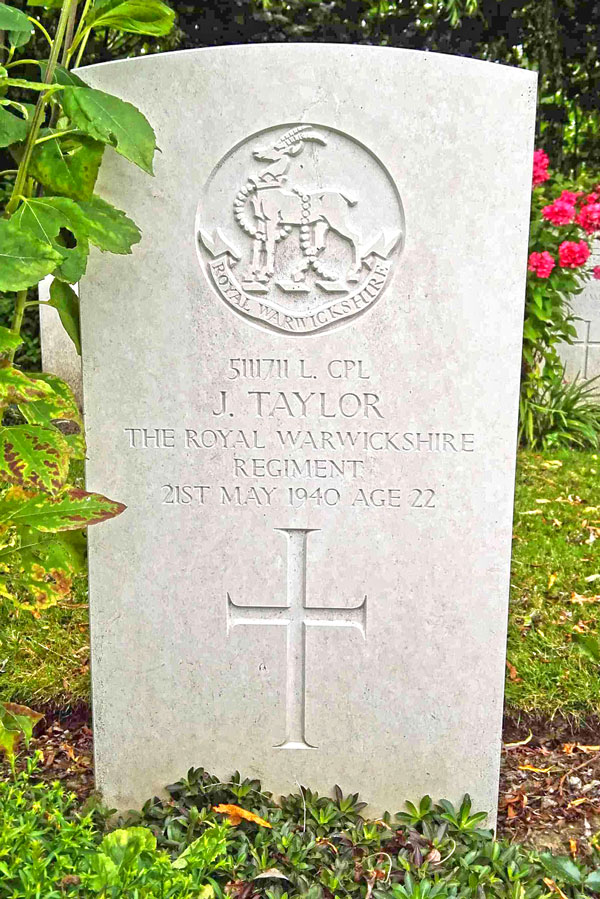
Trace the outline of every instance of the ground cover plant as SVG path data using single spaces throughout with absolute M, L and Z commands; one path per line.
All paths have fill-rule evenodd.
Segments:
M 355 794 L 346 796 L 336 787 L 331 798 L 318 795 L 305 787 L 278 802 L 255 780 L 244 780 L 236 773 L 226 783 L 200 769 L 191 769 L 185 778 L 168 788 L 169 799 L 151 799 L 142 810 L 107 828 L 107 812 L 94 802 L 81 809 L 75 796 L 58 783 L 40 783 L 37 773 L 38 757 L 32 756 L 17 775 L 0 783 L 0 894 L 7 899 L 56 899 L 65 895 L 119 899 L 179 899 L 232 897 L 239 899 L 286 899 L 298 896 L 320 899 L 354 896 L 358 899 L 481 899 L 485 896 L 501 899 L 534 899 L 554 893 L 561 898 L 594 897 L 600 892 L 600 855 L 593 847 L 586 862 L 496 841 L 485 825 L 485 813 L 475 813 L 467 796 L 458 807 L 426 797 L 417 805 L 407 803 L 406 810 L 374 820 L 362 816 L 364 805 Z

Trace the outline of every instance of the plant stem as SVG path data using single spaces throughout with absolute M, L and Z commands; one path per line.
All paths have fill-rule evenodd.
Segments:
M 67 24 L 61 62 L 62 66 L 67 66 L 70 56 L 70 52 L 73 41 L 77 12 L 77 8 L 79 0 L 75 0 L 71 7 Z
M 20 336 L 21 328 L 23 320 L 27 297 L 27 289 L 19 291 L 16 295 L 14 311 L 11 329 L 17 336 Z M 9 355 L 10 362 L 12 363 L 16 352 L 16 348 L 14 348 Z
M 71 57 L 77 47 L 83 36 L 83 32 L 86 17 L 91 5 L 91 0 L 85 0 L 85 3 L 81 15 L 77 30 L 68 51 L 67 67 L 70 62 Z M 79 57 L 81 59 L 81 53 Z
M 20 163 L 12 194 L 5 209 L 4 218 L 10 217 L 18 206 L 20 196 L 23 192 L 28 176 L 28 171 L 35 144 L 43 119 L 47 101 L 52 92 L 52 88 L 39 96 L 36 106 L 31 126 L 28 133 L 23 156 Z M 63 42 L 72 6 L 77 0 L 63 0 L 63 4 L 58 25 L 44 79 L 45 84 L 51 85 Z

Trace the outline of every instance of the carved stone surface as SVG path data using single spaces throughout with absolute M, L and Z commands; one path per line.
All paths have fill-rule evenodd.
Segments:
M 278 794 L 305 784 L 319 790 L 359 790 L 377 812 L 426 793 L 456 800 L 469 790 L 478 806 L 495 810 L 500 745 L 516 426 L 535 98 L 534 74 L 471 60 L 371 47 L 281 44 L 191 51 L 94 66 L 84 73 L 89 82 L 138 105 L 155 125 L 160 148 L 154 181 L 110 153 L 102 174 L 101 193 L 136 219 L 145 236 L 130 258 L 94 254 L 81 288 L 89 486 L 128 504 L 123 516 L 89 531 L 96 773 L 109 806 L 135 806 L 197 764 L 226 778 L 236 768 Z
M 571 381 L 578 376 L 587 380 L 600 376 L 600 281 L 592 278 L 585 286 L 581 293 L 571 299 L 572 310 L 578 319 L 575 324 L 578 334 L 572 345 L 563 344 L 559 345 L 559 353 L 565 365 L 565 375 Z M 590 268 L 600 265 L 600 241 L 596 241 L 588 264 Z

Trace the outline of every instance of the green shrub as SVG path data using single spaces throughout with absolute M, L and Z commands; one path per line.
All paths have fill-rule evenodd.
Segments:
M 521 392 L 519 433 L 520 443 L 532 449 L 547 449 L 570 448 L 594 450 L 600 448 L 600 386 L 596 377 L 587 381 L 577 378 L 570 383 L 565 380 L 564 370 L 558 375 L 530 381 L 529 390 Z
M 90 814 L 78 814 L 75 795 L 66 791 L 58 782 L 50 785 L 35 782 L 36 759 L 30 759 L 24 772 L 14 780 L 0 781 L 0 895 L 5 899 L 31 899 L 35 897 L 50 899 L 63 896 L 62 887 L 79 881 L 82 857 L 94 849 L 97 841 L 96 830 Z
M 118 829 L 102 837 L 103 815 L 78 810 L 73 796 L 58 784 L 44 785 L 35 782 L 35 761 L 29 761 L 24 772 L 0 785 L 0 896 L 4 899 L 55 899 L 66 896 L 112 899 L 252 899 L 349 899 L 538 899 L 552 891 L 566 899 L 582 899 L 600 894 L 600 870 L 548 853 L 537 854 L 522 847 L 495 841 L 491 831 L 481 828 L 486 814 L 473 813 L 468 795 L 457 810 L 445 800 L 436 805 L 426 796 L 418 806 L 408 803 L 406 812 L 369 821 L 360 815 L 363 805 L 355 794 L 345 797 L 337 787 L 331 799 L 305 789 L 276 803 L 254 780 L 243 780 L 236 774 L 225 784 L 201 769 L 191 770 L 185 779 L 168 788 L 170 800 L 152 800 Z

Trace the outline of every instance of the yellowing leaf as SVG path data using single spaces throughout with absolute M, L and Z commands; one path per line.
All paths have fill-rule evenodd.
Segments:
M 552 588 L 556 581 L 558 576 L 557 573 L 553 573 L 549 576 L 548 580 L 547 589 L 549 590 Z

